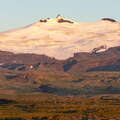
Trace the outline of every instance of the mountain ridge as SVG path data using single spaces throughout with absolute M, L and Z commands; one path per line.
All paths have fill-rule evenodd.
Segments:
M 27 53 L 27 54 L 22 53 L 20 54 L 15 54 L 11 52 L 4 51 L 0 51 L 0 67 L 7 68 L 7 64 L 9 69 L 10 65 L 15 67 L 13 68 L 16 69 L 18 65 L 18 69 L 21 65 L 22 66 L 32 69 L 40 68 L 41 65 L 45 67 L 46 66 L 50 67 L 51 70 L 53 68 L 57 70 L 57 69 L 64 72 L 68 72 L 72 70 L 71 69 L 73 69 L 72 71 L 76 72 L 75 71 L 77 70 L 82 72 L 85 72 L 96 67 L 100 67 L 110 65 L 120 65 L 120 46 L 116 47 L 110 48 L 107 50 L 102 52 L 94 53 L 84 52 L 74 53 L 73 57 L 67 58 L 69 59 L 63 60 L 55 59 L 55 58 L 44 55 L 34 54 Z M 74 69 L 75 65 L 77 67 L 76 70 Z M 17 65 L 16 67 L 13 65 Z M 28 68 L 27 70 L 29 70 Z M 113 70 L 114 72 L 114 69 Z

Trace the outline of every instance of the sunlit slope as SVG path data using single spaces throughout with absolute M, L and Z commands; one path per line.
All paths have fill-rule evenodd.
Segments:
M 74 23 L 64 22 L 58 22 L 59 18 L 61 17 L 53 19 L 49 19 L 45 22 L 41 22 L 39 21 L 29 26 L 22 28 L 5 32 L 4 33 L 0 33 L 0 50 L 4 51 L 8 51 L 16 53 L 31 53 L 42 54 L 59 59 L 65 59 L 71 57 L 74 53 L 79 52 L 90 52 L 95 48 L 106 45 L 105 46 L 108 48 L 116 46 L 120 46 L 120 23 L 118 22 L 104 21 L 102 20 L 97 22 L 91 23 L 87 23 L 77 22 L 71 21 Z M 65 20 L 67 19 L 63 18 L 61 18 Z

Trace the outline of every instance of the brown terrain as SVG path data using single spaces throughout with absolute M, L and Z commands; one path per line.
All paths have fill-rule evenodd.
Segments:
M 71 74 L 79 72 L 83 72 L 100 71 L 119 71 L 120 69 L 120 47 L 116 47 L 112 48 L 109 48 L 107 51 L 98 53 L 75 53 L 74 56 L 68 59 L 64 60 L 58 60 L 54 58 L 49 57 L 44 55 L 30 54 L 15 54 L 10 52 L 0 51 L 0 68 L 3 69 L 22 71 L 38 70 L 43 71 L 48 69 L 52 71 L 50 72 L 57 71 L 63 72 L 66 73 L 70 73 L 71 71 Z
M 104 52 L 96 53 L 98 52 L 84 53 L 75 53 L 73 57 L 65 60 L 59 60 L 44 55 L 30 54 L 16 54 L 9 52 L 4 51 L 0 51 L 0 120 L 119 120 L 120 116 L 120 47 L 113 47 L 115 48 L 110 48 Z
M 5 91 L 8 90 L 13 91 L 18 93 L 27 92 L 38 92 L 51 93 L 59 95 L 80 95 L 87 94 L 91 93 L 91 95 L 98 94 L 119 94 L 120 92 L 120 72 L 119 74 L 120 68 L 120 47 L 113 47 L 115 48 L 110 48 L 104 52 L 97 53 L 75 53 L 74 56 L 68 59 L 64 60 L 58 60 L 44 55 L 28 54 L 16 54 L 9 52 L 1 51 L 0 54 L 0 76 L 1 80 L 0 81 L 1 91 Z

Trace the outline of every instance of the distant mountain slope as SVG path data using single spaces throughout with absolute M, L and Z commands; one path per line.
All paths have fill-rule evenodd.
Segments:
M 0 33 L 0 50 L 3 51 L 8 51 L 16 53 L 31 53 L 49 56 L 58 59 L 66 59 L 73 56 L 74 53 L 81 52 L 90 52 L 94 50 L 98 51 L 104 51 L 109 48 L 112 47 L 119 46 L 120 44 L 120 23 L 114 20 L 110 19 L 105 19 L 105 18 L 100 21 L 92 23 L 75 22 L 75 21 L 64 18 L 60 16 L 56 17 L 58 18 L 48 19 L 42 19 L 39 21 L 33 24 L 26 27 L 15 30 L 8 31 L 3 33 Z

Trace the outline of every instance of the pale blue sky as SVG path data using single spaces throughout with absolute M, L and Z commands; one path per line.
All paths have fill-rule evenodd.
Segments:
M 41 18 L 54 17 L 56 17 L 57 14 L 60 14 L 68 18 L 71 18 L 77 20 L 77 21 L 88 22 L 100 20 L 101 18 L 106 17 L 114 18 L 118 20 L 120 20 L 120 0 L 0 0 L 0 31 L 4 31 L 10 29 L 21 27 L 25 25 L 28 25 L 35 22 Z

